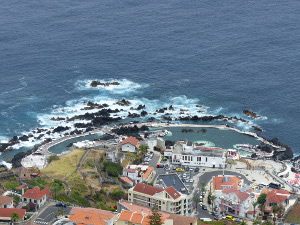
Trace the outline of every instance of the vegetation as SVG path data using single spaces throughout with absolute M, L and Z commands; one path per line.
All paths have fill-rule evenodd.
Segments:
M 3 186 L 8 190 L 16 190 L 17 187 L 21 185 L 22 184 L 17 181 L 11 181 L 9 182 L 3 183 Z
M 50 155 L 47 159 L 48 163 L 50 163 L 55 160 L 59 160 L 59 156 L 56 154 L 52 154 L 54 155 Z
M 125 197 L 125 192 L 121 190 L 116 189 L 110 193 L 110 196 L 115 199 L 118 200 L 119 200 L 124 197 Z
M 19 220 L 20 218 L 19 214 L 15 212 L 13 212 L 11 216 L 11 220 L 14 221 L 14 222 Z
M 43 189 L 47 183 L 47 181 L 39 177 L 39 178 L 34 179 L 32 180 L 26 181 L 24 182 L 32 186 L 37 186 L 41 189 Z
M 293 207 L 291 211 L 290 210 L 285 219 L 286 224 L 287 223 L 291 223 L 300 224 L 300 213 L 299 215 L 300 209 L 300 203 L 299 203 Z
M 122 174 L 122 171 L 123 169 L 121 165 L 117 163 L 111 162 L 104 162 L 103 164 L 105 172 L 106 170 L 108 174 L 108 175 L 114 177 L 118 177 L 118 175 Z
M 204 221 L 198 221 L 197 223 L 198 225 L 202 224 L 206 223 L 204 224 L 220 225 L 225 225 L 225 222 L 227 223 L 228 221 L 208 221 L 202 222 Z
M 265 193 L 261 193 L 258 198 L 257 200 L 260 210 L 263 211 L 265 205 L 266 199 L 267 194 Z
M 65 178 L 73 173 L 77 168 L 77 166 L 79 162 L 85 151 L 84 150 L 76 149 L 65 155 L 61 156 L 59 160 L 53 161 L 45 168 L 40 171 L 43 173 L 58 179 L 62 179 Z
M 157 207 L 153 207 L 151 210 L 151 215 L 148 216 L 149 220 L 149 225 L 161 225 L 163 224 L 162 220 L 162 216 L 158 210 L 157 211 Z

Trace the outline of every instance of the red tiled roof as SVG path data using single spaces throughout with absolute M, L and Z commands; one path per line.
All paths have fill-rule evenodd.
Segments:
M 3 218 L 11 218 L 12 213 L 18 213 L 19 217 L 19 218 L 23 219 L 25 215 L 26 211 L 26 209 L 22 209 L 10 208 L 0 208 L 0 217 Z
M 134 224 L 149 225 L 149 223 L 150 219 L 148 218 L 149 214 L 136 212 L 127 210 L 123 210 L 120 214 L 118 220 L 127 221 Z M 165 218 L 161 218 L 161 221 L 163 222 L 167 219 Z
M 10 201 L 13 201 L 13 198 L 8 196 L 0 196 L 0 205 L 8 205 L 12 202 Z
M 267 194 L 266 199 L 268 203 L 280 203 L 286 200 L 290 195 L 288 191 L 283 190 L 271 189 Z
M 146 171 L 142 176 L 144 179 L 147 179 L 154 169 L 154 167 L 148 167 Z
M 254 214 L 254 211 L 247 211 L 247 213 Z
M 23 187 L 24 189 L 25 185 L 21 185 L 17 187 L 16 190 L 22 190 Z
M 120 177 L 124 182 L 129 184 L 132 185 L 133 185 L 133 181 L 129 178 L 127 177 Z
M 87 208 L 73 207 L 70 213 L 69 220 L 69 221 L 74 222 L 81 224 L 98 225 L 106 225 L 108 220 L 112 219 L 114 216 L 114 214 L 113 213 L 109 211 L 92 208 Z
M 140 183 L 137 183 L 134 188 L 133 190 L 137 192 L 143 193 L 149 195 L 153 196 L 154 195 L 157 193 L 159 193 L 163 191 L 163 189 L 155 187 Z
M 237 189 L 238 188 L 238 184 L 241 179 L 237 177 L 223 176 L 221 177 L 213 177 L 213 185 L 215 190 L 221 190 L 225 188 L 220 186 L 232 186 L 233 189 Z
M 135 146 L 137 146 L 137 145 L 139 142 L 139 140 L 133 137 L 129 137 L 127 138 L 120 143 L 120 145 L 126 144 L 129 143 Z
M 175 191 L 177 190 L 171 186 L 172 187 L 165 188 L 164 190 L 174 199 L 176 199 L 181 196 L 179 192 Z
M 41 199 L 45 194 L 48 197 L 52 196 L 51 195 L 51 191 L 50 193 L 49 189 L 45 188 L 42 190 L 41 191 L 39 187 L 35 187 L 32 189 L 30 189 L 25 192 L 22 196 L 23 197 L 35 199 Z
M 122 170 L 125 172 L 132 173 L 134 173 L 140 171 L 136 169 L 131 169 L 127 168 Z
M 250 196 L 248 192 L 242 192 L 239 190 L 234 189 L 230 188 L 226 188 L 222 190 L 222 194 L 223 193 L 227 194 L 234 193 L 239 199 L 244 201 L 245 200 Z
M 185 216 L 177 215 L 164 212 L 158 212 L 161 214 L 162 218 L 171 219 L 173 219 L 173 225 L 184 225 L 197 224 L 197 218 L 193 217 L 189 217 Z M 137 205 L 136 204 L 125 201 L 118 202 L 130 211 L 147 214 L 147 215 L 151 215 L 152 214 L 151 209 L 143 206 Z

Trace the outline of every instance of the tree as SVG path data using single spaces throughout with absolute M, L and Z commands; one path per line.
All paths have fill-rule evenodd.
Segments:
M 273 217 L 274 225 L 275 225 L 276 218 L 277 214 L 280 209 L 278 205 L 274 205 L 272 206 L 273 212 Z
M 213 211 L 214 201 L 216 198 L 216 196 L 215 195 L 211 195 L 210 200 L 211 198 L 211 207 Z
M 143 145 L 143 144 L 139 146 L 139 151 L 140 153 L 145 154 L 146 153 L 148 149 L 148 145 Z
M 14 211 L 11 215 L 11 220 L 14 222 L 20 219 L 19 214 L 15 212 Z
M 162 220 L 161 216 L 162 218 L 162 216 L 157 209 L 157 206 L 154 206 L 151 210 L 152 213 L 149 217 L 148 215 L 149 221 L 149 225 L 161 225 L 163 224 Z
M 206 191 L 206 187 L 205 189 L 206 184 L 204 182 L 200 182 L 200 188 L 202 196 L 204 196 L 204 195 Z
M 260 194 L 257 200 L 257 201 L 259 205 L 259 207 L 262 213 L 263 213 L 265 205 L 266 199 L 267 194 L 265 193 L 261 193 L 263 194 Z
M 254 219 L 253 217 L 254 221 L 256 217 L 256 208 L 258 204 L 258 202 L 256 201 L 254 202 L 252 202 L 253 207 L 254 211 Z
M 241 225 L 247 225 L 247 222 L 243 219 L 240 224 Z
M 271 221 L 267 220 L 263 222 L 262 225 L 273 225 Z
M 196 210 L 200 201 L 200 198 L 198 197 L 194 197 L 193 200 L 196 204 Z

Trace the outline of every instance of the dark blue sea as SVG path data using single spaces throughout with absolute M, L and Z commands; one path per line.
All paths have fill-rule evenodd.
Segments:
M 237 122 L 232 125 L 244 130 L 252 130 L 251 125 L 257 125 L 265 129 L 261 135 L 269 138 L 278 137 L 280 141 L 290 145 L 296 154 L 300 154 L 300 125 L 297 121 L 300 117 L 300 1 L 296 0 L 282 1 L 278 0 L 244 1 L 212 1 L 202 0 L 180 1 L 176 0 L 154 1 L 96 1 L 60 0 L 46 1 L 30 0 L 26 1 L 2 0 L 0 9 L 0 142 L 8 141 L 13 136 L 27 134 L 39 127 L 54 127 L 59 125 L 50 119 L 54 116 L 75 116 L 86 101 L 113 103 L 124 98 L 132 101 L 135 105 L 146 104 L 147 110 L 152 111 L 171 104 L 201 115 L 219 115 L 235 116 L 250 120 L 250 123 Z M 91 80 L 108 81 L 118 81 L 122 84 L 117 87 L 91 88 L 89 84 Z M 262 116 L 257 119 L 247 118 L 242 112 L 246 108 Z M 21 148 L 34 146 L 34 142 L 25 142 L 15 147 L 14 154 Z M 203 105 L 200 113 L 197 104 Z M 2 154 L 2 160 L 7 158 Z

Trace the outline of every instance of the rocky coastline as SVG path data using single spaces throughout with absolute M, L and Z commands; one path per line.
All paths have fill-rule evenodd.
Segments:
M 71 117 L 52 117 L 51 120 L 58 123 L 58 125 L 49 129 L 41 128 L 34 130 L 25 135 L 19 136 L 15 136 L 6 143 L 0 143 L 0 152 L 4 152 L 13 150 L 15 145 L 23 142 L 34 141 L 38 140 L 42 143 L 47 140 L 51 140 L 51 135 L 56 134 L 62 137 L 69 135 L 81 135 L 92 131 L 97 128 L 114 124 L 119 123 L 124 119 L 133 118 L 137 120 L 137 122 L 145 122 L 145 120 L 150 123 L 157 122 L 166 122 L 170 123 L 178 121 L 182 123 L 190 121 L 194 123 L 200 122 L 205 123 L 214 121 L 225 123 L 227 128 L 231 128 L 228 122 L 234 123 L 236 122 L 249 123 L 248 120 L 236 116 L 216 115 L 192 115 L 187 109 L 181 108 L 177 108 L 172 105 L 152 111 L 153 112 L 147 110 L 147 105 L 143 105 L 141 104 L 133 107 L 131 101 L 124 99 L 115 102 L 114 106 L 104 103 L 101 104 L 89 101 L 85 102 L 85 106 L 80 109 L 80 113 Z M 287 149 L 281 158 L 292 158 L 293 154 L 291 149 L 286 145 L 280 143 L 280 147 Z M 31 154 L 30 150 L 24 154 L 18 153 L 12 161 L 14 165 L 18 165 L 18 160 L 27 154 Z M 249 110 L 244 110 L 243 112 L 246 116 L 257 118 L 261 116 Z M 259 126 L 253 125 L 252 128 L 254 132 L 260 133 L 264 131 Z M 113 81 L 112 83 L 96 84 L 101 86 L 119 85 Z M 256 137 L 260 137 L 256 133 L 244 132 L 244 134 Z M 200 105 L 196 105 L 197 108 L 204 108 Z M 272 146 L 274 149 L 278 142 Z M 59 125 L 61 123 L 65 123 L 67 125 Z M 204 128 L 200 132 L 205 132 Z M 121 112 L 123 116 L 119 116 Z M 176 114 L 175 111 L 180 113 Z

